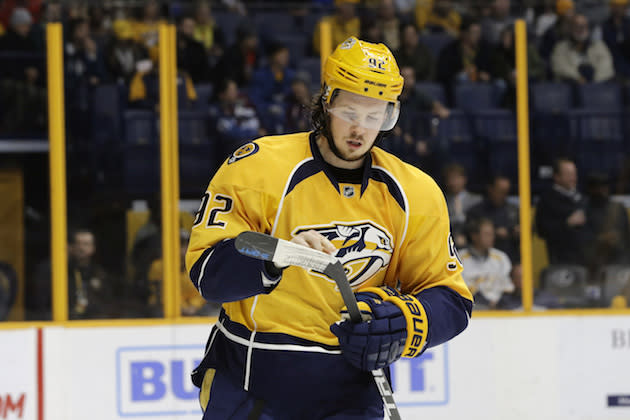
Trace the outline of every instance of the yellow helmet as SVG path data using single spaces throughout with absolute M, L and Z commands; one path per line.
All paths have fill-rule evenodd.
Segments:
M 325 62 L 323 76 L 325 104 L 329 105 L 335 90 L 340 89 L 372 98 L 386 101 L 392 103 L 390 116 L 383 125 L 382 130 L 391 130 L 398 119 L 399 107 L 398 97 L 402 91 L 403 85 L 403 78 L 400 74 L 399 68 L 391 51 L 382 43 L 376 44 L 362 41 L 354 37 L 350 37 L 338 46 Z

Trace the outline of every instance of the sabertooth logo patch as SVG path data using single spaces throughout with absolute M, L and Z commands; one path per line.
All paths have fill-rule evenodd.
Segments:
M 228 165 L 235 162 L 248 156 L 255 154 L 259 150 L 259 146 L 255 143 L 250 142 L 242 146 L 232 153 L 228 160 Z
M 338 250 L 335 257 L 341 261 L 351 286 L 356 287 L 362 284 L 375 274 L 389 265 L 394 247 L 392 236 L 382 228 L 369 221 L 363 221 L 350 224 L 341 222 L 334 222 L 329 225 L 323 226 L 302 227 L 295 230 L 294 235 L 310 230 L 314 230 L 322 235 L 332 242 Z M 323 273 L 313 272 L 319 275 L 328 279 Z

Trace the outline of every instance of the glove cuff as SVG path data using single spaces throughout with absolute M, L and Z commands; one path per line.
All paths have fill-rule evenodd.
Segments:
M 359 291 L 364 292 L 373 293 L 377 295 L 384 301 L 393 303 L 401 310 L 405 318 L 407 326 L 407 337 L 403 351 L 402 357 L 411 358 L 418 356 L 422 353 L 426 344 L 428 333 L 428 319 L 424 307 L 413 295 L 407 294 L 401 294 L 396 290 L 388 286 L 381 287 L 368 287 Z

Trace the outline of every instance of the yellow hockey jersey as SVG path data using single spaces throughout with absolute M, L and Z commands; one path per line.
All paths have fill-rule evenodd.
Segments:
M 461 276 L 462 267 L 451 238 L 446 203 L 441 190 L 429 176 L 377 147 L 373 148 L 365 163 L 361 183 L 340 183 L 321 156 L 313 133 L 299 133 L 281 136 L 264 137 L 241 147 L 227 159 L 211 181 L 195 219 L 186 259 L 191 280 L 207 300 L 223 302 L 224 315 L 233 325 L 244 326 L 250 333 L 249 337 L 221 331 L 238 342 L 265 342 L 274 349 L 285 343 L 288 350 L 301 348 L 290 344 L 309 343 L 321 346 L 321 351 L 338 352 L 338 341 L 328 327 L 340 319 L 340 311 L 344 304 L 333 280 L 320 273 L 288 266 L 279 277 L 270 275 L 262 262 L 239 254 L 234 248 L 233 239 L 242 231 L 250 230 L 262 232 L 288 240 L 300 232 L 312 229 L 327 237 L 338 249 L 336 256 L 342 261 L 352 287 L 357 291 L 364 287 L 386 285 L 398 288 L 403 293 L 414 294 L 425 307 L 429 321 L 428 347 L 442 343 L 466 328 L 472 307 L 472 297 Z

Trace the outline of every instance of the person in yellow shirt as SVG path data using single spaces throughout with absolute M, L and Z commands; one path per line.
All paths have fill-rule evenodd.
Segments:
M 312 117 L 314 131 L 260 138 L 236 149 L 212 178 L 194 220 L 186 261 L 192 283 L 207 300 L 222 303 L 221 313 L 210 334 L 204 358 L 193 372 L 193 383 L 199 387 L 204 420 L 248 419 L 383 419 L 384 407 L 371 371 L 387 367 L 401 357 L 418 357 L 427 349 L 451 339 L 467 327 L 472 308 L 472 297 L 461 275 L 462 267 L 450 233 L 448 212 L 443 193 L 431 177 L 376 146 L 398 121 L 403 80 L 391 51 L 384 44 L 373 44 L 350 36 L 325 61 L 321 88 Z M 323 273 L 292 266 L 281 267 L 240 254 L 235 247 L 235 237 L 244 230 L 261 232 L 333 255 L 344 267 L 359 304 L 371 314 L 371 320 L 355 324 L 341 319 L 344 303 L 334 281 Z
M 419 0 L 416 4 L 416 21 L 417 25 L 420 30 L 427 30 L 431 32 L 444 32 L 454 37 L 458 36 L 461 23 L 461 16 L 453 7 L 451 0 Z
M 315 52 L 320 53 L 321 26 L 322 22 L 330 22 L 331 26 L 331 42 L 333 46 L 338 45 L 351 36 L 359 36 L 361 28 L 361 23 L 360 19 L 356 14 L 356 5 L 360 0 L 335 0 L 335 14 L 330 16 L 324 16 L 317 24 L 313 36 L 313 48 Z
M 190 281 L 188 274 L 185 268 L 185 257 L 190 235 L 188 230 L 182 229 L 180 232 L 180 255 L 181 261 L 180 265 L 181 269 L 180 276 L 178 280 L 180 287 L 180 301 L 181 315 L 186 316 L 192 316 L 197 315 L 204 310 L 207 303 L 205 299 L 200 295 L 195 287 Z M 161 259 L 153 262 L 150 267 L 148 276 L 149 284 L 149 297 L 147 302 L 153 313 L 161 313 L 163 278 L 163 263 Z M 210 311 L 203 311 L 206 316 Z
M 133 22 L 133 26 L 136 40 L 144 46 L 149 52 L 150 58 L 155 62 L 157 62 L 159 54 L 159 25 L 161 21 L 160 14 L 160 4 L 155 0 L 147 0 L 144 6 L 142 18 L 140 20 Z

